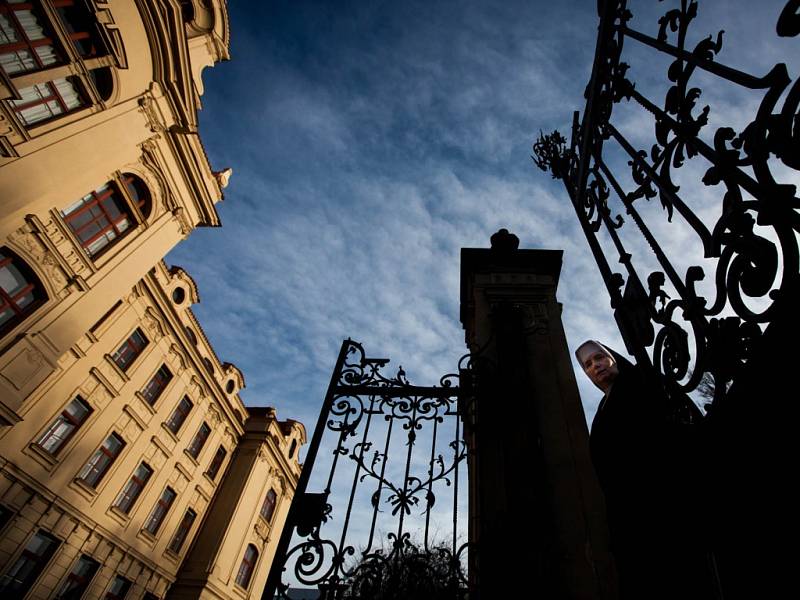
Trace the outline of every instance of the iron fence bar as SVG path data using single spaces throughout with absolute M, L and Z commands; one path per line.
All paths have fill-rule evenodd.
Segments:
M 398 506 L 399 514 L 398 533 L 395 541 L 398 550 L 402 552 L 403 529 L 406 511 L 405 501 L 406 497 L 410 499 L 409 488 L 409 480 L 411 461 L 416 439 L 415 424 L 416 420 L 417 404 L 413 402 L 412 407 L 412 415 L 408 426 L 409 430 L 407 443 L 408 449 L 401 493 L 399 500 L 401 501 Z
M 370 535 L 365 553 L 371 551 L 377 517 L 379 511 L 380 497 L 385 479 L 385 472 L 387 463 L 388 453 L 393 428 L 394 420 L 390 420 L 388 427 L 385 446 L 381 462 L 381 471 L 378 483 L 378 487 L 374 495 L 373 510 L 373 515 L 370 530 Z
M 455 469 L 454 478 L 453 505 L 453 524 L 452 545 L 453 559 L 457 560 L 458 503 L 458 492 L 459 474 L 458 469 Z M 455 464 L 458 459 L 459 445 L 461 441 L 461 431 L 460 426 L 461 416 L 457 414 L 455 421 L 455 433 L 453 446 L 454 452 L 454 456 L 453 460 Z
M 590 80 L 588 87 L 583 121 L 581 125 L 581 143 L 577 177 L 577 188 L 573 201 L 577 210 L 583 201 L 588 173 L 587 159 L 590 153 L 590 145 L 594 140 L 590 133 L 590 127 L 593 122 L 596 108 L 595 100 L 600 88 L 604 82 L 600 77 L 601 64 L 605 58 L 605 54 L 600 50 L 607 46 L 614 32 L 613 22 L 616 5 L 615 1 L 606 0 L 598 3 L 598 8 L 601 13 L 598 35 Z M 625 8 L 625 0 L 621 1 L 621 9 Z
M 662 180 L 652 165 L 642 158 L 643 151 L 637 152 L 622 134 L 609 122 L 604 125 L 615 139 L 630 157 L 634 164 L 640 166 L 647 175 L 648 179 L 645 185 L 651 181 L 655 182 L 661 194 L 668 199 L 670 204 L 675 207 L 697 233 L 703 243 L 705 257 L 713 257 L 712 235 L 699 218 L 690 210 L 673 189 L 673 185 Z M 663 157 L 666 162 L 670 161 L 670 156 L 665 153 Z
M 340 385 L 335 388 L 335 393 L 339 396 L 372 396 L 384 398 L 409 398 L 413 397 L 437 399 L 438 398 L 449 398 L 458 397 L 462 392 L 459 387 L 417 386 L 412 385 L 392 386 L 370 385 Z
M 426 509 L 425 527 L 424 536 L 424 546 L 426 551 L 429 551 L 429 536 L 430 514 L 431 510 L 430 497 L 432 492 L 434 467 L 436 445 L 438 426 L 438 421 L 434 419 L 433 426 L 433 432 L 428 473 L 429 478 L 428 485 L 428 503 Z
M 334 389 L 350 348 L 351 341 L 349 338 L 343 341 L 325 398 L 306 456 L 295 491 L 295 498 L 303 496 L 306 492 L 307 486 L 326 426 L 327 417 L 334 399 Z M 291 505 L 276 549 L 272 566 L 264 589 L 262 593 L 262 600 L 272 600 L 277 590 L 284 567 L 284 560 L 297 523 L 300 506 L 297 502 L 293 501 Z
M 372 411 L 375 400 L 373 396 L 370 400 L 370 409 L 367 413 L 367 419 L 361 443 L 356 445 L 359 449 L 359 458 L 356 462 L 356 467 L 354 473 L 353 481 L 350 493 L 339 545 L 340 552 L 344 552 L 346 535 L 349 527 L 350 517 L 358 481 L 358 477 L 361 471 L 365 446 L 368 435 L 372 417 Z M 341 567 L 344 572 L 342 563 Z
M 767 87 L 768 76 L 762 77 L 757 77 L 698 55 L 694 53 L 659 40 L 641 32 L 630 28 L 626 25 L 622 25 L 615 28 L 627 37 L 632 38 L 655 49 L 690 63 L 695 66 L 749 89 L 759 89 Z

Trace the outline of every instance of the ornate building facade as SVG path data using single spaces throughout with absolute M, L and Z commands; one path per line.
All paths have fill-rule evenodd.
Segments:
M 0 596 L 11 598 L 246 598 L 262 587 L 299 474 L 298 447 L 306 441 L 301 423 L 277 420 L 274 409 L 245 408 L 238 394 L 245 381 L 239 369 L 218 359 L 189 306 L 199 301 L 196 285 L 182 269 L 165 265 L 163 256 L 196 227 L 220 225 L 216 207 L 231 171 L 213 171 L 197 132 L 203 69 L 230 57 L 227 9 L 224 0 L 0 0 Z

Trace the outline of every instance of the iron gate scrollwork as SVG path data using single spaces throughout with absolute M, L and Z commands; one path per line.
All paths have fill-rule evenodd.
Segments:
M 364 589 L 364 579 L 385 575 L 381 568 L 399 560 L 427 560 L 437 562 L 435 576 L 442 577 L 451 598 L 463 597 L 468 586 L 464 566 L 468 544 L 461 540 L 458 518 L 459 502 L 460 469 L 467 455 L 458 403 L 465 392 L 456 374 L 442 376 L 439 386 L 423 387 L 410 384 L 401 366 L 393 377 L 383 374 L 388 359 L 368 358 L 360 344 L 348 339 L 343 343 L 262 598 L 288 598 L 290 584 L 316 588 L 323 599 L 360 597 L 353 589 L 357 583 Z M 452 528 L 445 542 L 438 530 L 445 512 Z M 321 492 L 307 490 L 313 479 L 325 484 Z M 446 496 L 452 502 L 445 511 L 442 506 Z
M 595 58 L 582 119 L 575 112 L 570 143 L 559 131 L 540 136 L 533 147 L 535 164 L 563 181 L 611 297 L 611 304 L 628 350 L 640 364 L 655 368 L 673 398 L 682 398 L 697 389 L 713 390 L 713 407 L 726 395 L 732 381 L 753 356 L 753 350 L 768 324 L 781 323 L 796 328 L 795 307 L 800 276 L 797 235 L 800 230 L 800 199 L 790 179 L 800 167 L 800 80 L 791 81 L 785 64 L 778 64 L 761 77 L 730 67 L 720 60 L 725 34 L 717 30 L 691 44 L 689 30 L 699 11 L 696 0 L 679 0 L 659 18 L 652 36 L 629 25 L 633 16 L 625 0 L 599 1 L 600 25 Z M 697 263 L 681 270 L 644 217 L 641 204 L 657 197 L 670 225 L 681 219 L 696 238 L 704 260 L 716 262 L 713 275 Z M 761 97 L 755 115 L 741 127 L 719 126 L 710 131 L 711 106 L 702 106 L 702 91 L 695 82 L 699 75 Z M 665 56 L 668 62 L 663 103 L 649 97 L 631 79 L 632 66 L 622 59 L 629 45 Z M 652 118 L 654 141 L 649 151 L 639 148 L 622 133 L 611 117 L 621 104 L 637 106 Z M 702 162 L 701 181 L 718 198 L 717 217 L 712 223 L 691 207 L 698 194 L 683 193 L 676 174 L 694 160 Z M 777 17 L 777 34 L 796 37 L 800 32 L 799 1 L 791 0 Z M 659 266 L 643 276 L 634 259 L 644 250 Z M 623 242 L 623 234 L 634 226 L 645 242 L 636 248 Z M 609 154 L 622 156 L 630 168 L 623 182 Z M 699 286 L 709 275 L 714 279 L 709 291 L 701 292 Z M 623 265 L 624 273 L 614 271 L 615 258 Z M 689 402 L 690 418 L 700 417 Z

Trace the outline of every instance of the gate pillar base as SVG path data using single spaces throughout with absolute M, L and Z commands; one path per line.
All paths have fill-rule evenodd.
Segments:
M 461 249 L 461 318 L 468 346 L 473 353 L 474 398 L 464 412 L 466 438 L 470 448 L 470 543 L 470 575 L 480 598 L 529 597 L 586 600 L 608 600 L 616 598 L 616 583 L 608 543 L 604 502 L 590 461 L 587 429 L 561 319 L 561 306 L 555 299 L 563 252 L 550 250 L 517 250 L 517 238 L 503 229 L 492 237 L 492 249 Z

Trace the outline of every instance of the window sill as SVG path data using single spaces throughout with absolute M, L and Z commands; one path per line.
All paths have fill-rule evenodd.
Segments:
M 160 396 L 155 399 L 152 404 L 146 399 L 140 391 L 137 391 L 133 394 L 137 397 L 150 413 L 151 415 L 155 414 L 156 410 L 155 406 Z
M 113 518 L 117 523 L 126 528 L 130 521 L 130 514 L 123 512 L 117 505 L 113 505 L 107 510 L 107 514 Z
M 151 546 L 155 544 L 157 540 L 156 536 L 145 529 L 141 529 L 137 534 L 137 538 L 138 538 L 146 543 Z
M 203 474 L 204 479 L 213 487 L 217 487 L 218 483 L 217 483 L 216 479 L 212 478 L 209 473 L 205 472 Z M 217 473 L 218 477 L 219 473 Z
M 174 433 L 167 427 L 166 423 L 162 422 L 161 427 L 168 435 L 173 444 L 177 444 L 178 440 L 178 439 L 175 433 Z
M 113 358 L 110 354 L 105 354 L 104 357 L 106 361 L 120 378 L 121 378 L 123 382 L 129 382 L 130 380 L 126 372 L 121 369 L 116 363 Z
M 48 471 L 51 471 L 60 463 L 56 455 L 50 453 L 34 442 L 31 442 L 23 452 L 25 454 L 37 462 L 37 463 Z
M 184 455 L 188 458 L 195 467 L 199 466 L 199 463 L 197 458 L 191 455 L 187 449 L 183 450 Z
M 180 555 L 179 553 L 175 553 L 172 549 L 168 548 L 164 551 L 163 555 L 172 561 L 177 563 L 181 560 Z
M 96 498 L 98 494 L 98 490 L 90 486 L 81 479 L 76 478 L 70 483 L 70 487 L 71 487 L 86 499 L 91 502 Z

